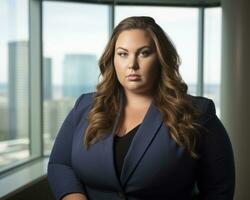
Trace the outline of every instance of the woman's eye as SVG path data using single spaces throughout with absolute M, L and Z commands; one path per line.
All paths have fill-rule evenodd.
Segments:
M 150 52 L 148 51 L 144 51 L 140 53 L 143 57 L 145 57 L 149 56 Z
M 125 52 L 119 52 L 118 55 L 122 57 L 128 56 L 127 55 L 127 53 Z

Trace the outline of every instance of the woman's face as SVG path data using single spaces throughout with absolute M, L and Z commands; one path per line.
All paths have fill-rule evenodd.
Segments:
M 121 32 L 116 42 L 115 47 L 114 64 L 117 77 L 120 83 L 123 87 L 126 92 L 131 92 L 141 94 L 151 95 L 153 92 L 153 87 L 159 74 L 160 69 L 159 66 L 158 58 L 154 42 L 147 32 L 143 30 L 139 29 L 133 29 Z

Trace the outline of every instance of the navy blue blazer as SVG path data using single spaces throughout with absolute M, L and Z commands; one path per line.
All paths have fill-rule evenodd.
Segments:
M 71 193 L 82 193 L 86 195 L 89 200 L 117 200 L 121 199 L 134 200 L 190 200 L 195 183 L 200 193 L 200 199 L 205 200 L 232 200 L 234 192 L 235 176 L 233 153 L 231 144 L 228 136 L 222 124 L 215 114 L 215 107 L 213 101 L 202 97 L 195 97 L 190 95 L 193 104 L 204 113 L 197 121 L 201 125 L 210 130 L 210 134 L 202 134 L 198 142 L 198 152 L 201 157 L 197 160 L 191 158 L 185 149 L 177 144 L 170 136 L 168 127 L 163 122 L 159 111 L 153 103 L 150 106 L 141 125 L 137 131 L 126 155 L 120 178 L 116 173 L 113 153 L 114 131 L 109 134 L 103 139 L 92 145 L 87 151 L 83 145 L 83 137 L 87 124 L 86 118 L 93 100 L 94 93 L 81 95 L 78 99 L 74 107 L 66 118 L 58 134 L 50 156 L 48 167 L 48 179 L 51 187 L 56 199 L 60 199 L 65 195 Z

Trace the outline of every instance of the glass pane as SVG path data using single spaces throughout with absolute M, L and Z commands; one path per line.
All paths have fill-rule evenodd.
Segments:
M 204 96 L 205 96 L 212 99 L 215 103 L 216 107 L 217 115 L 220 116 L 220 98 L 221 66 L 221 19 L 221 8 L 209 8 L 205 10 L 205 34 L 204 57 Z
M 0 22 L 1 26 L 0 37 L 0 114 L 0 171 L 23 160 L 28 158 L 30 153 L 29 150 L 29 77 L 28 54 L 29 46 L 28 42 L 29 38 L 28 33 L 28 0 L 0 0 Z
M 175 45 L 180 56 L 182 61 L 180 68 L 180 72 L 184 80 L 188 85 L 190 94 L 195 94 L 196 92 L 197 77 L 198 53 L 198 8 L 192 8 L 158 7 L 146 6 L 117 6 L 115 13 L 116 13 L 115 20 L 116 24 L 126 17 L 133 16 L 140 16 L 144 15 L 153 17 L 156 21 L 164 30 L 169 36 L 172 40 Z
M 60 2 L 49 2 L 43 1 L 43 48 L 44 52 L 43 73 L 44 88 L 43 115 L 44 144 L 45 154 L 49 153 L 56 135 L 61 124 L 66 115 L 72 107 L 76 99 L 80 94 L 94 91 L 98 80 L 99 71 L 98 66 L 98 60 L 105 46 L 108 39 L 109 29 L 109 8 L 105 5 L 98 5 Z

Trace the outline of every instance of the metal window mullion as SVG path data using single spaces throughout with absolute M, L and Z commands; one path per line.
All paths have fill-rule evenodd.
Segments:
M 197 95 L 203 96 L 204 80 L 204 22 L 205 24 L 204 17 L 204 8 L 199 8 L 198 23 L 198 66 L 197 83 Z
M 115 23 L 115 0 L 114 0 L 113 4 L 109 5 L 109 37 L 111 36 Z
M 42 122 L 42 16 L 42 1 L 33 0 L 29 0 L 29 36 L 30 40 L 29 45 L 29 55 L 30 91 L 30 147 L 31 157 L 34 158 L 40 157 L 43 155 Z

